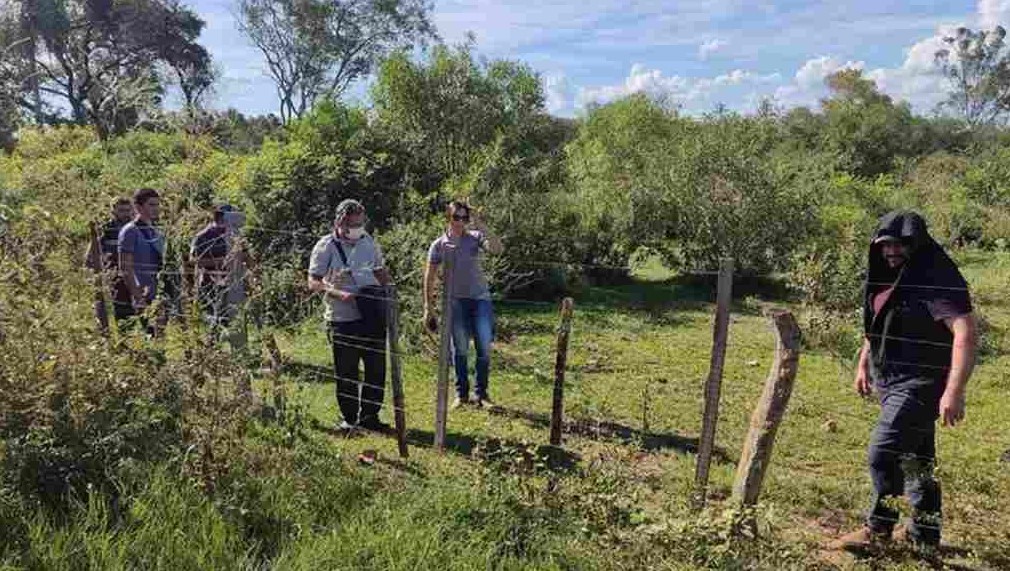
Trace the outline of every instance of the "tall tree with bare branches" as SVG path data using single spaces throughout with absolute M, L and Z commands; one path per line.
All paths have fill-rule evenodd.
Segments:
M 378 60 L 395 50 L 421 44 L 437 37 L 431 19 L 432 6 L 430 0 L 237 0 L 240 29 L 263 54 L 269 74 L 276 86 L 280 115 L 284 122 L 301 116 L 322 98 L 338 98 L 353 81 L 369 74 Z
M 0 63 L 0 78 L 17 84 L 17 104 L 38 122 L 56 122 L 68 112 L 70 121 L 80 124 L 92 124 L 102 138 L 123 132 L 134 124 L 150 109 L 159 105 L 171 70 L 176 70 L 181 79 L 199 87 L 207 83 L 206 72 L 210 67 L 210 55 L 196 41 L 204 24 L 196 14 L 175 0 L 0 0 L 0 28 L 8 30 L 0 40 L 7 56 Z

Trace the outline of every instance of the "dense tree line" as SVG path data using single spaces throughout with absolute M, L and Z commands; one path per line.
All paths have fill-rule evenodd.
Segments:
M 937 55 L 937 66 L 951 81 L 948 115 L 926 118 L 885 94 L 857 70 L 843 70 L 826 79 L 830 94 L 815 108 L 778 109 L 770 102 L 750 117 L 722 111 L 694 118 L 641 94 L 591 109 L 577 120 L 556 118 L 546 112 L 543 85 L 536 71 L 518 62 L 478 60 L 472 44 L 453 47 L 437 44 L 419 56 L 410 48 L 438 38 L 430 20 L 431 5 L 420 0 L 268 3 L 244 0 L 238 5 L 241 27 L 264 55 L 278 88 L 279 116 L 251 117 L 202 109 L 201 100 L 215 81 L 209 54 L 197 42 L 203 23 L 193 11 L 174 0 L 89 2 L 34 0 L 6 3 L 0 15 L 0 39 L 6 50 L 0 73 L 0 140 L 12 153 L 3 165 L 5 185 L 55 199 L 63 189 L 18 159 L 29 157 L 87 165 L 75 171 L 91 213 L 113 194 L 143 185 L 165 188 L 178 222 L 185 227 L 215 200 L 228 199 L 250 212 L 252 244 L 278 285 L 302 270 L 314 236 L 327 230 L 333 206 L 345 197 L 359 198 L 372 209 L 372 225 L 389 243 L 391 262 L 409 282 L 446 199 L 463 196 L 479 205 L 510 246 L 492 268 L 500 292 L 570 290 L 604 271 L 594 266 L 624 266 L 645 254 L 660 255 L 670 267 L 711 269 L 725 256 L 735 257 L 743 273 L 783 272 L 810 301 L 845 306 L 858 282 L 863 236 L 874 216 L 895 206 L 920 208 L 928 215 L 944 242 L 1002 248 L 1010 241 L 1010 196 L 1004 183 L 1007 54 L 1002 27 L 986 33 L 960 29 Z M 338 100 L 349 81 L 374 74 L 370 106 L 354 108 Z M 80 131 L 35 132 L 30 125 L 89 125 L 103 144 L 94 147 Z M 159 111 L 166 89 L 173 84 L 181 91 L 186 107 L 180 114 Z M 49 149 L 34 148 L 39 138 L 61 140 Z M 20 142 L 12 134 L 22 124 Z

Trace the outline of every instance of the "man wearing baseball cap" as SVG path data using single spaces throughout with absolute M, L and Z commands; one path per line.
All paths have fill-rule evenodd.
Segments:
M 380 421 L 379 415 L 384 395 L 386 360 L 385 330 L 386 286 L 391 282 L 380 247 L 364 228 L 367 220 L 365 207 L 357 200 L 345 199 L 336 209 L 332 232 L 319 240 L 311 253 L 308 281 L 309 290 L 323 294 L 328 335 L 332 347 L 337 401 L 343 418 L 337 426 L 344 431 L 359 427 L 370 430 L 384 432 L 390 429 L 389 425 Z M 363 361 L 365 381 L 361 380 L 359 365 Z
M 198 300 L 205 315 L 212 328 L 227 327 L 231 319 L 237 311 L 235 295 L 233 291 L 240 287 L 244 272 L 244 261 L 240 253 L 234 247 L 235 240 L 244 220 L 243 216 L 230 205 L 223 204 L 216 207 L 213 212 L 213 220 L 195 236 L 191 244 L 190 257 L 196 264 L 197 274 Z
M 965 418 L 965 386 L 975 363 L 976 332 L 968 286 L 954 262 L 928 233 L 925 220 L 916 212 L 895 211 L 883 216 L 871 240 L 864 297 L 864 343 L 860 354 L 854 388 L 863 397 L 877 392 L 882 410 L 869 445 L 869 466 L 874 492 L 865 527 L 836 540 L 831 546 L 837 549 L 861 549 L 890 541 L 900 515 L 891 498 L 907 496 L 911 509 L 911 519 L 900 534 L 926 555 L 936 555 L 942 529 L 940 484 L 934 477 L 936 419 L 941 419 L 944 426 L 953 427 Z

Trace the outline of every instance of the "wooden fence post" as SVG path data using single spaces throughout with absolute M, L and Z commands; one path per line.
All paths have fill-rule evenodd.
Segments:
M 399 349 L 399 319 L 398 296 L 396 286 L 390 286 L 388 304 L 388 326 L 387 330 L 388 350 L 390 357 L 391 386 L 393 393 L 394 423 L 400 457 L 408 458 L 408 449 L 406 437 L 406 427 L 405 418 L 401 360 Z
M 563 401 L 564 385 L 567 356 L 574 302 L 571 298 L 566 298 L 562 301 L 560 313 L 560 323 L 558 328 L 556 348 L 555 378 L 550 429 L 550 444 L 554 446 L 560 446 L 562 437 L 563 411 Z
M 720 265 L 717 289 L 717 305 L 713 333 L 713 341 L 709 373 L 705 386 L 705 399 L 702 429 L 700 437 L 696 467 L 694 504 L 697 509 L 705 505 L 711 460 L 714 448 L 721 386 L 727 344 L 733 281 L 734 263 L 733 259 L 727 257 Z
M 286 406 L 286 397 L 284 387 L 281 381 L 281 372 L 283 368 L 283 360 L 282 355 L 277 345 L 275 337 L 273 333 L 267 333 L 263 340 L 267 354 L 272 385 L 272 394 L 275 410 L 278 418 L 283 416 Z
M 89 224 L 92 242 L 88 249 L 94 249 L 95 259 L 88 262 L 94 264 L 96 296 L 96 317 L 104 334 L 109 335 L 114 346 L 118 344 L 119 327 L 115 314 L 114 300 L 112 296 L 112 289 L 108 280 L 107 271 L 105 264 L 105 256 L 102 246 L 102 233 L 96 221 Z M 118 270 L 118 259 L 115 264 Z
M 784 416 L 793 388 L 799 362 L 801 334 L 795 318 L 789 311 L 777 310 L 770 313 L 776 336 L 776 352 L 770 375 L 766 380 L 764 390 L 759 402 L 752 415 L 748 434 L 744 443 L 733 486 L 733 498 L 744 506 L 754 506 L 757 502 L 770 460 L 778 427 Z
M 438 371 L 438 379 L 436 389 L 436 410 L 434 440 L 434 446 L 440 453 L 444 452 L 446 432 L 447 402 L 448 398 L 449 372 L 451 365 L 450 353 L 452 297 L 453 268 L 455 259 L 455 247 L 445 242 L 443 256 L 443 274 L 442 313 L 440 323 L 440 335 Z

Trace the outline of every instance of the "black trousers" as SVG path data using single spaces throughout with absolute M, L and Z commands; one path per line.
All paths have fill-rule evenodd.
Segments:
M 345 421 L 353 425 L 377 421 L 383 400 L 386 371 L 386 350 L 385 335 L 369 330 L 362 320 L 350 322 L 329 322 L 328 337 L 332 347 L 336 380 L 336 398 L 342 415 Z M 364 364 L 364 381 L 361 380 L 360 363 Z

